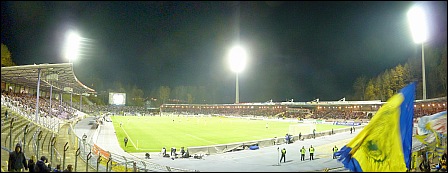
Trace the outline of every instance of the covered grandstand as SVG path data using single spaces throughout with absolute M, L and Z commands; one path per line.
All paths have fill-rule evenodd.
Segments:
M 9 128 L 9 133 L 2 133 L 2 156 L 2 160 L 7 160 L 3 156 L 8 157 L 3 152 L 10 151 L 15 144 L 20 142 L 24 145 L 24 150 L 28 157 L 32 155 L 45 155 L 55 163 L 62 163 L 62 151 L 65 151 L 60 145 L 56 145 L 56 141 L 63 141 L 64 137 L 59 135 L 59 132 L 66 128 L 67 119 L 62 119 L 56 115 L 61 114 L 66 115 L 75 111 L 66 104 L 62 105 L 62 93 L 68 93 L 80 95 L 93 94 L 94 90 L 82 84 L 75 76 L 72 63 L 65 63 L 61 64 L 47 64 L 1 67 L 2 109 L 2 113 L 9 111 L 10 118 L 2 117 L 2 132 L 7 132 Z M 59 100 L 59 104 L 53 100 L 51 104 L 52 98 Z M 2 162 L 2 170 L 6 163 Z
M 71 87 L 74 94 L 95 93 L 95 90 L 88 87 L 81 83 L 76 77 L 73 70 L 73 63 L 62 63 L 60 64 L 47 64 L 14 66 L 6 67 L 2 67 L 1 71 L 2 89 L 8 90 L 10 85 L 14 91 L 19 90 L 23 87 L 24 88 L 35 89 L 35 91 L 40 90 L 46 92 L 50 92 L 52 90 L 59 92 L 69 91 Z M 5 86 L 8 84 L 8 87 Z
M 73 70 L 73 63 L 63 63 L 61 64 L 54 64 L 26 65 L 20 66 L 2 67 L 1 71 L 2 91 L 14 93 L 27 94 L 36 94 L 36 97 L 46 97 L 50 98 L 50 108 L 52 98 L 59 99 L 60 103 L 62 103 L 62 93 L 67 93 L 79 95 L 79 96 L 84 95 L 92 94 L 96 93 L 95 90 L 88 87 L 81 83 L 76 77 Z M 38 121 L 39 106 L 36 106 L 36 117 L 35 121 Z M 36 99 L 36 105 L 39 105 L 39 99 Z M 53 97 L 58 93 L 60 97 Z M 79 103 L 82 104 L 82 100 Z M 82 105 L 79 108 L 82 109 Z
M 21 143 L 27 159 L 34 154 L 38 159 L 41 156 L 46 156 L 54 167 L 58 164 L 65 168 L 69 164 L 74 165 L 74 172 L 94 170 L 102 172 L 113 171 L 131 171 L 135 169 L 146 171 L 165 171 L 169 170 L 188 171 L 190 170 L 173 168 L 151 163 L 138 161 L 134 168 L 130 165 L 138 160 L 108 152 L 115 158 L 106 158 L 99 152 L 95 141 L 91 140 L 83 140 L 80 135 L 76 135 L 74 127 L 80 120 L 85 118 L 82 108 L 82 96 L 86 96 L 90 94 L 96 94 L 95 90 L 84 85 L 77 79 L 74 72 L 72 63 L 63 63 L 61 64 L 48 64 L 2 67 L 1 72 L 2 90 L 1 103 L 2 107 L 1 112 L 3 116 L 8 111 L 8 117 L 4 116 L 1 117 L 2 127 L 1 147 L 2 149 L 2 172 L 7 170 L 8 152 L 12 151 L 15 144 Z M 62 93 L 70 93 L 70 96 L 75 95 L 79 95 L 79 109 L 75 109 L 73 104 L 66 104 L 71 101 L 62 101 Z M 99 133 L 99 128 L 91 129 L 89 125 L 89 130 L 93 133 Z M 94 139 L 89 133 L 90 138 Z

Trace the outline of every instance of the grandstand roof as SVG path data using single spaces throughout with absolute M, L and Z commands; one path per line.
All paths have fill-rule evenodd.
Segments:
M 95 90 L 88 87 L 81 83 L 76 77 L 73 70 L 73 63 L 63 63 L 59 64 L 47 64 L 14 66 L 6 67 L 1 67 L 1 80 L 8 83 L 17 84 L 30 87 L 37 87 L 38 79 L 38 68 L 41 72 L 41 80 L 39 89 L 42 91 L 50 91 L 50 86 L 53 85 L 53 90 L 61 92 L 67 92 L 71 90 L 77 94 L 92 93 L 96 93 Z

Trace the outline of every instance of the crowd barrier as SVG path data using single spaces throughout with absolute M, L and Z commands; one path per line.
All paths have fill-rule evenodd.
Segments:
M 196 155 L 200 156 L 205 155 L 219 154 L 223 153 L 249 149 L 249 147 L 255 145 L 261 148 L 266 147 L 277 145 L 285 144 L 285 137 L 278 137 L 276 138 L 250 141 L 233 143 L 216 145 L 207 146 L 187 147 L 190 156 L 194 156 Z M 326 130 L 328 131 L 316 132 L 315 137 L 325 136 L 327 135 L 331 135 L 332 131 L 330 130 Z M 351 125 L 345 128 L 333 130 L 333 133 L 340 133 L 350 131 Z M 313 133 L 306 133 L 301 136 L 301 140 L 309 139 L 313 138 Z M 299 140 L 299 135 L 292 135 L 292 142 Z M 355 131 L 362 129 L 365 125 L 355 126 Z
M 136 158 L 127 158 L 123 156 L 103 150 L 96 145 L 96 142 L 93 137 L 89 140 L 84 141 L 74 133 L 73 125 L 83 118 L 85 116 L 76 117 L 70 120 L 62 120 L 55 117 L 39 115 L 36 123 L 35 118 L 35 114 L 28 114 L 23 108 L 12 103 L 7 98 L 1 97 L 1 105 L 6 106 L 20 116 L 33 122 L 40 128 L 44 128 L 57 134 L 68 134 L 68 142 L 66 143 L 62 151 L 58 151 L 55 147 L 50 147 L 54 155 L 53 162 L 60 163 L 64 167 L 69 164 L 73 164 L 75 172 L 90 172 L 94 171 L 101 172 L 145 172 L 149 171 L 164 172 L 199 172 L 196 170 L 184 169 L 161 165 Z M 44 136 L 40 138 L 37 134 L 41 131 L 39 129 L 32 134 L 31 141 L 32 142 L 31 147 L 34 152 L 40 151 L 43 146 L 42 141 L 49 141 L 52 137 Z M 67 153 L 69 148 L 77 151 L 72 155 L 68 156 Z M 72 162 L 68 163 L 67 157 L 74 157 L 74 163 Z M 2 145 L 2 149 L 8 152 L 12 151 Z M 94 136 L 97 136 L 101 128 L 97 128 Z M 81 160 L 85 163 L 86 167 L 80 167 Z M 66 124 L 69 128 L 63 128 Z M 49 140 L 45 140 L 45 138 L 49 138 Z M 22 135 L 20 133 L 16 135 Z
M 23 117 L 29 120 L 34 122 L 39 125 L 55 133 L 58 133 L 60 128 L 60 124 L 64 122 L 58 118 L 51 116 L 45 116 L 41 114 L 38 114 L 37 119 L 37 123 L 36 120 L 35 112 L 29 113 L 23 108 L 19 106 L 18 105 L 16 101 L 16 104 L 8 98 L 2 95 L 1 98 L 1 104 L 8 107 L 10 109 L 19 114 Z
M 97 134 L 100 133 L 102 126 L 99 126 L 95 131 L 91 138 L 84 140 L 78 136 L 74 133 L 70 133 L 69 140 L 71 145 L 75 147 L 79 151 L 76 157 L 83 160 L 84 162 L 88 163 L 89 167 L 83 168 L 76 168 L 79 169 L 84 170 L 87 172 L 89 168 L 92 169 L 92 168 L 100 172 L 146 172 L 150 171 L 161 172 L 199 172 L 196 170 L 184 169 L 161 165 L 137 158 L 130 158 L 114 153 L 105 150 L 99 147 L 96 143 Z M 69 130 L 70 131 L 74 132 L 73 125 L 78 122 L 74 121 L 68 125 L 70 125 Z

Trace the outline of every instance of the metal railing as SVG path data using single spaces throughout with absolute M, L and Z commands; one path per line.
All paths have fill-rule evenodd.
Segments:
M 102 172 L 111 172 L 109 171 L 124 172 L 141 171 L 145 172 L 149 171 L 156 172 L 200 172 L 196 170 L 177 168 L 171 167 L 149 162 L 145 160 L 137 158 L 132 158 L 126 157 L 115 153 L 111 153 L 108 151 L 106 151 L 102 154 L 109 153 L 106 155 L 101 155 L 101 152 L 94 148 L 95 143 L 92 141 L 96 140 L 87 140 L 83 141 L 81 137 L 77 136 L 76 133 L 71 133 L 69 139 L 69 144 L 75 146 L 76 149 L 79 149 L 79 156 L 84 162 L 88 162 L 90 168 L 94 169 L 98 168 L 97 171 Z M 70 124 L 69 130 L 74 132 L 73 126 Z M 85 170 L 78 166 L 77 169 L 80 170 Z
M 37 125 L 38 129 L 33 133 L 31 141 L 32 149 L 29 151 L 33 151 L 39 160 L 39 155 L 44 154 L 39 149 L 43 143 L 42 133 L 44 129 L 54 133 L 69 133 L 69 140 L 64 147 L 64 153 L 70 148 L 77 150 L 76 159 L 80 158 L 82 160 L 86 163 L 85 171 L 89 171 L 91 169 L 101 172 L 107 172 L 111 171 L 122 172 L 141 171 L 180 172 L 199 172 L 195 170 L 184 169 L 161 165 L 136 158 L 129 158 L 113 153 L 108 152 L 110 156 L 101 156 L 100 153 L 92 151 L 95 144 L 94 140 L 84 141 L 78 136 L 77 137 L 71 123 L 76 123 L 72 121 L 64 121 L 57 118 L 48 116 L 46 117 L 38 116 L 38 121 L 35 122 L 34 114 L 29 114 L 21 107 L 18 104 L 14 105 L 10 100 L 6 99 L 2 95 L 2 100 L 1 104 L 6 106 L 24 118 L 29 120 Z M 54 150 L 55 160 L 62 164 L 64 163 L 69 164 L 73 164 L 64 162 L 67 156 L 56 149 L 56 147 L 51 146 L 50 153 Z M 65 123 L 67 123 L 71 126 L 68 128 L 69 132 L 61 132 L 61 127 Z M 74 169 L 83 171 L 85 170 L 77 165 Z M 75 160 L 76 163 L 79 160 Z M 23 133 L 19 133 L 18 135 Z M 2 148 L 6 148 L 2 146 Z
M 55 132 L 53 133 L 58 133 L 59 131 L 59 126 L 61 122 L 60 118 L 53 117 L 46 114 L 41 114 L 41 112 L 38 116 L 36 124 L 37 124 L 48 129 L 49 130 Z M 23 117 L 29 120 L 34 122 L 36 120 L 35 118 L 35 114 L 33 113 L 27 113 L 26 109 L 18 105 L 18 102 L 16 101 L 15 105 L 12 100 L 2 95 L 2 97 L 1 95 L 2 100 L 1 104 L 8 107 L 9 108 Z

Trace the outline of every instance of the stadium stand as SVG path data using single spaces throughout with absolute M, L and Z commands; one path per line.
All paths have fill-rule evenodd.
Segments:
M 188 115 L 204 115 L 227 116 L 255 117 L 260 116 L 270 118 L 287 118 L 308 119 L 318 119 L 332 121 L 344 121 L 367 122 L 385 102 L 377 101 L 336 101 L 334 102 L 321 102 L 317 103 L 311 102 L 301 102 L 295 103 L 287 102 L 288 104 L 284 102 L 278 103 L 273 102 L 267 103 L 226 104 L 165 104 L 160 107 L 160 111 L 164 113 Z M 425 115 L 430 115 L 447 109 L 447 97 L 442 97 L 438 98 L 423 100 L 416 100 L 414 106 L 415 109 L 414 114 L 415 119 Z
M 2 107 L 1 112 L 1 124 L 2 134 L 0 143 L 2 147 L 2 160 L 1 164 L 2 172 L 7 170 L 8 155 L 14 145 L 18 143 L 24 144 L 24 150 L 27 160 L 34 154 L 38 159 L 41 156 L 46 156 L 53 167 L 59 164 L 64 168 L 68 165 L 73 165 L 75 172 L 87 172 L 96 171 L 102 172 L 113 171 L 117 172 L 130 171 L 178 171 L 187 172 L 195 170 L 184 169 L 165 166 L 148 162 L 143 162 L 132 158 L 128 158 L 109 152 L 95 152 L 95 143 L 92 141 L 83 143 L 81 138 L 74 133 L 73 127 L 80 119 L 84 118 L 85 114 L 81 112 L 82 104 L 77 109 L 68 105 L 67 100 L 62 101 L 62 93 L 70 93 L 80 95 L 95 92 L 78 81 L 74 75 L 73 68 L 71 63 L 63 64 L 49 64 L 3 67 L 1 71 L 2 87 L 1 103 Z M 56 102 L 58 93 L 61 99 Z M 109 153 L 109 158 L 105 157 L 105 153 Z M 6 111 L 8 111 L 8 117 L 4 116 Z M 50 97 L 53 93 L 52 102 L 50 101 Z
M 53 166 L 60 164 L 64 167 L 69 164 L 74 165 L 76 171 L 118 171 L 133 171 L 131 164 L 135 162 L 135 169 L 142 171 L 196 171 L 186 169 L 174 168 L 136 159 L 123 157 L 115 153 L 103 151 L 92 141 L 83 143 L 81 137 L 73 133 L 73 126 L 85 115 L 79 110 L 86 109 L 96 113 L 101 111 L 134 115 L 141 114 L 146 115 L 152 113 L 143 107 L 113 106 L 103 106 L 89 105 L 75 104 L 73 108 L 67 102 L 52 100 L 50 104 L 51 91 L 59 94 L 69 92 L 76 92 L 82 94 L 95 91 L 80 83 L 74 75 L 71 64 L 39 65 L 8 67 L 2 67 L 1 127 L 2 133 L 1 139 L 2 153 L 2 171 L 6 170 L 8 153 L 16 143 L 22 143 L 27 159 L 32 155 L 45 156 L 50 159 Z M 250 118 L 263 118 L 282 119 L 289 118 L 304 121 L 312 121 L 325 120 L 329 122 L 356 122 L 367 123 L 383 103 L 378 101 L 368 102 L 363 101 L 337 102 L 263 103 L 221 104 L 170 104 L 162 105 L 160 109 L 161 114 L 227 116 L 234 116 Z M 284 139 L 280 138 L 219 145 L 203 147 L 188 147 L 189 155 L 220 153 L 234 151 L 255 145 L 262 147 L 272 145 L 277 141 L 280 145 Z M 415 102 L 415 118 L 446 110 L 446 97 Z M 60 75 L 57 82 L 51 80 L 55 73 Z M 319 136 L 329 135 L 328 131 L 315 134 Z M 311 138 L 311 134 L 302 134 L 305 139 Z M 349 129 L 335 130 L 335 133 L 346 131 Z M 8 119 L 3 115 L 8 111 Z M 43 76 L 40 82 L 37 76 Z M 293 136 L 294 140 L 297 141 L 297 136 Z M 42 94 L 37 97 L 36 93 Z

